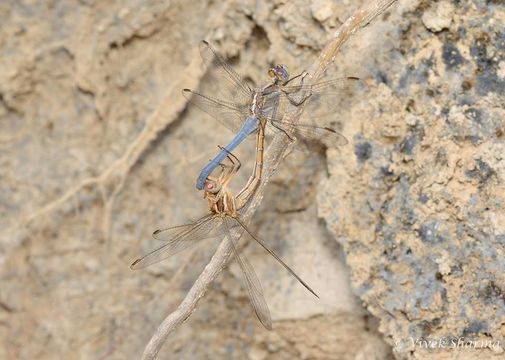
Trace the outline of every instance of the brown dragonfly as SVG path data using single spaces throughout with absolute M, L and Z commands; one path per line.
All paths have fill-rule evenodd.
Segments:
M 226 238 L 230 243 L 231 247 L 243 274 L 250 301 L 258 318 L 266 329 L 272 330 L 272 323 L 269 309 L 264 297 L 260 282 L 253 268 L 245 256 L 239 253 L 238 242 L 244 234 L 249 236 L 272 256 L 311 293 L 319 298 L 315 291 L 304 281 L 272 250 L 266 245 L 264 241 L 250 231 L 245 222 L 241 217 L 241 211 L 248 203 L 256 189 L 262 174 L 264 143 L 264 135 L 265 121 L 260 124 L 257 137 L 255 166 L 252 175 L 244 188 L 235 197 L 228 188 L 228 184 L 241 167 L 240 161 L 229 152 L 227 156 L 228 163 L 220 163 L 220 174 L 216 177 L 209 176 L 206 180 L 204 186 L 204 196 L 208 201 L 210 213 L 191 223 L 157 230 L 153 234 L 154 238 L 167 241 L 165 244 L 132 263 L 131 269 L 135 270 L 149 266 L 175 254 L 205 239 L 214 238 Z

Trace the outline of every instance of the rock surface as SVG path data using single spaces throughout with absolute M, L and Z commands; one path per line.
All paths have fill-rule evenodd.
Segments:
M 193 314 L 167 341 L 159 358 L 341 359 L 448 358 L 457 354 L 464 359 L 500 357 L 505 333 L 504 273 L 505 221 L 503 214 L 505 73 L 505 8 L 500 1 L 464 1 L 453 2 L 401 1 L 344 45 L 330 74 L 358 76 L 367 83 L 367 92 L 345 95 L 336 124 L 350 141 L 348 146 L 313 155 L 297 151 L 287 158 L 268 187 L 262 206 L 251 225 L 322 297 L 316 301 L 259 248 L 252 243 L 244 250 L 258 273 L 274 320 L 274 331 L 266 332 L 254 318 L 235 263 L 226 269 L 201 301 Z M 91 184 L 41 213 L 45 206 L 60 198 L 82 181 L 106 173 L 145 130 L 153 113 L 162 119 L 183 101 L 183 97 L 164 98 L 180 82 L 211 94 L 213 85 L 201 69 L 197 50 L 200 39 L 210 40 L 233 64 L 236 70 L 254 83 L 263 82 L 268 65 L 282 62 L 297 74 L 315 58 L 336 28 L 364 2 L 304 1 L 92 1 L 0 2 L 0 226 L 0 343 L 0 358 L 13 359 L 136 359 L 163 318 L 179 304 L 217 245 L 210 242 L 140 272 L 132 272 L 128 265 L 141 254 L 159 245 L 149 234 L 156 228 L 183 223 L 206 212 L 206 204 L 193 186 L 199 169 L 232 134 L 193 106 L 167 122 L 155 140 L 131 166 L 114 203 L 106 202 L 114 194 L 110 183 Z M 421 341 L 442 339 L 491 340 L 487 347 L 427 350 Z M 244 163 L 236 188 L 248 178 L 253 142 L 249 142 L 235 153 Z
M 408 358 L 412 351 L 417 358 L 478 358 L 503 357 L 505 328 L 505 264 L 503 260 L 505 227 L 504 160 L 505 79 L 499 75 L 500 63 L 505 59 L 505 8 L 499 4 L 460 1 L 449 15 L 454 21 L 444 20 L 441 9 L 449 2 L 434 3 L 423 13 L 423 3 L 403 14 L 403 24 L 387 34 L 390 42 L 382 49 L 390 60 L 385 62 L 380 55 L 366 64 L 377 81 L 371 92 L 369 104 L 353 109 L 354 114 L 345 127 L 353 137 L 354 148 L 345 148 L 341 153 L 329 152 L 330 177 L 322 182 L 318 193 L 319 213 L 327 221 L 329 229 L 343 246 L 355 291 L 365 302 L 369 311 L 381 320 L 380 330 L 391 343 L 398 358 Z M 426 349 L 426 341 L 432 341 L 436 349 Z M 419 14 L 426 29 L 418 24 Z

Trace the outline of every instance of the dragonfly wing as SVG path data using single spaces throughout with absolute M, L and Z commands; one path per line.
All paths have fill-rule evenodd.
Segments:
M 361 92 L 366 86 L 363 80 L 357 77 L 343 77 L 339 78 L 335 78 L 330 80 L 320 82 L 310 85 L 301 84 L 297 85 L 283 86 L 282 90 L 285 96 L 287 96 L 294 101 L 294 105 L 298 105 L 307 95 L 314 94 L 332 95 L 343 97 L 347 96 L 352 93 Z
M 204 239 L 216 237 L 225 233 L 222 225 L 217 216 L 210 214 L 192 223 L 174 227 L 158 230 L 153 233 L 153 237 L 159 240 L 166 240 L 166 243 L 133 262 L 130 267 L 134 270 L 141 269 L 167 258 L 195 244 Z
M 352 77 L 334 79 L 310 85 L 304 85 L 284 86 L 277 104 L 278 108 L 262 115 L 269 119 L 274 127 L 294 136 L 305 143 L 310 147 L 315 143 L 323 142 L 331 147 L 342 146 L 348 143 L 347 139 L 331 125 L 335 121 L 334 117 L 345 106 L 343 102 L 352 94 L 357 92 L 364 88 L 364 83 L 358 78 Z M 285 120 L 293 116 L 303 105 L 303 111 L 299 121 L 295 123 L 291 123 Z
M 344 77 L 321 82 L 310 85 L 304 85 L 282 86 L 280 89 L 280 94 L 282 98 L 282 102 L 287 102 L 284 105 L 283 113 L 278 115 L 281 116 L 286 112 L 295 112 L 299 106 L 303 105 L 304 109 L 308 109 L 307 115 L 311 118 L 317 117 L 321 117 L 333 114 L 341 107 L 342 100 L 346 99 L 351 95 L 361 95 L 366 88 L 366 84 L 360 79 L 356 77 Z M 280 118 L 275 119 L 280 120 Z
M 206 41 L 202 41 L 200 44 L 200 53 L 204 63 L 207 67 L 208 71 L 209 82 L 217 87 L 216 93 L 219 93 L 225 99 L 232 99 L 236 101 L 247 101 L 252 97 L 253 91 L 249 85 L 242 78 L 216 50 Z
M 315 291 L 302 279 L 272 250 L 265 244 L 263 240 L 262 240 L 251 232 L 243 221 L 239 219 L 235 219 L 239 224 L 247 233 L 251 237 L 269 253 L 275 259 L 294 277 L 310 292 L 315 296 L 319 299 L 319 297 Z
M 311 125 L 310 124 L 296 123 L 296 124 L 284 121 L 272 121 L 273 126 L 289 135 L 292 134 L 297 139 L 305 142 L 307 146 L 311 147 L 311 145 L 322 142 L 329 147 L 336 147 L 348 144 L 346 137 L 333 128 L 331 127 Z
M 242 125 L 248 115 L 248 106 L 221 100 L 195 92 L 189 89 L 183 89 L 182 94 L 189 102 L 210 115 L 220 122 L 223 125 L 235 133 L 238 132 Z
M 263 294 L 263 290 L 260 282 L 252 266 L 245 257 L 240 254 L 237 248 L 237 244 L 232 234 L 228 232 L 228 241 L 230 241 L 234 255 L 243 273 L 246 287 L 250 301 L 257 316 L 262 325 L 268 330 L 272 330 L 272 323 L 269 309 Z M 227 230 L 238 225 L 236 221 L 226 217 L 223 220 Z
M 308 97 L 305 102 L 303 113 L 300 119 L 302 123 L 312 122 L 316 125 L 322 126 L 325 122 L 334 122 L 343 119 L 338 119 L 338 115 L 343 113 L 342 109 L 348 108 L 348 98 L 363 96 L 363 91 L 366 87 L 366 84 L 358 78 L 352 77 L 335 79 L 315 84 L 311 86 L 311 90 Z

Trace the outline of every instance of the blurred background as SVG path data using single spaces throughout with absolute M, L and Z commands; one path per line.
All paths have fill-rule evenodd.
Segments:
M 365 2 L 319 0 L 266 1 L 4 1 L 0 5 L 0 359 L 137 359 L 160 322 L 177 307 L 217 247 L 213 240 L 144 270 L 131 272 L 129 265 L 138 257 L 161 244 L 150 236 L 155 229 L 184 223 L 206 213 L 207 205 L 193 185 L 200 169 L 233 134 L 209 116 L 187 103 L 179 90 L 189 88 L 212 94 L 213 86 L 199 56 L 198 43 L 205 38 L 225 56 L 245 79 L 256 85 L 264 83 L 268 66 L 283 62 L 295 75 L 311 64 L 337 28 Z M 358 76 L 368 85 L 366 91 L 347 94 L 333 122 L 350 141 L 346 147 L 313 153 L 294 151 L 279 167 L 250 226 L 322 296 L 316 300 L 254 243 L 244 249 L 260 278 L 274 322 L 274 331 L 266 332 L 254 316 L 237 265 L 232 263 L 213 284 L 187 322 L 168 338 L 159 359 L 376 359 L 453 356 L 457 350 L 461 358 L 500 356 L 502 347 L 484 346 L 480 351 L 448 348 L 429 351 L 414 343 L 415 339 L 454 337 L 501 342 L 505 334 L 505 284 L 503 195 L 505 111 L 505 17 L 503 1 L 400 1 L 349 40 L 340 51 L 327 77 Z M 235 184 L 240 189 L 252 167 L 254 141 L 247 142 L 235 152 L 245 165 Z

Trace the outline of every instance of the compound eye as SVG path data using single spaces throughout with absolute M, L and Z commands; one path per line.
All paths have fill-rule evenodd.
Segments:
M 268 73 L 270 77 L 275 78 L 281 81 L 282 82 L 287 82 L 289 79 L 289 72 L 286 66 L 282 64 L 278 64 L 271 68 L 270 68 Z
M 217 185 L 215 181 L 207 180 L 204 185 L 205 192 L 216 193 L 219 191 L 219 187 Z

